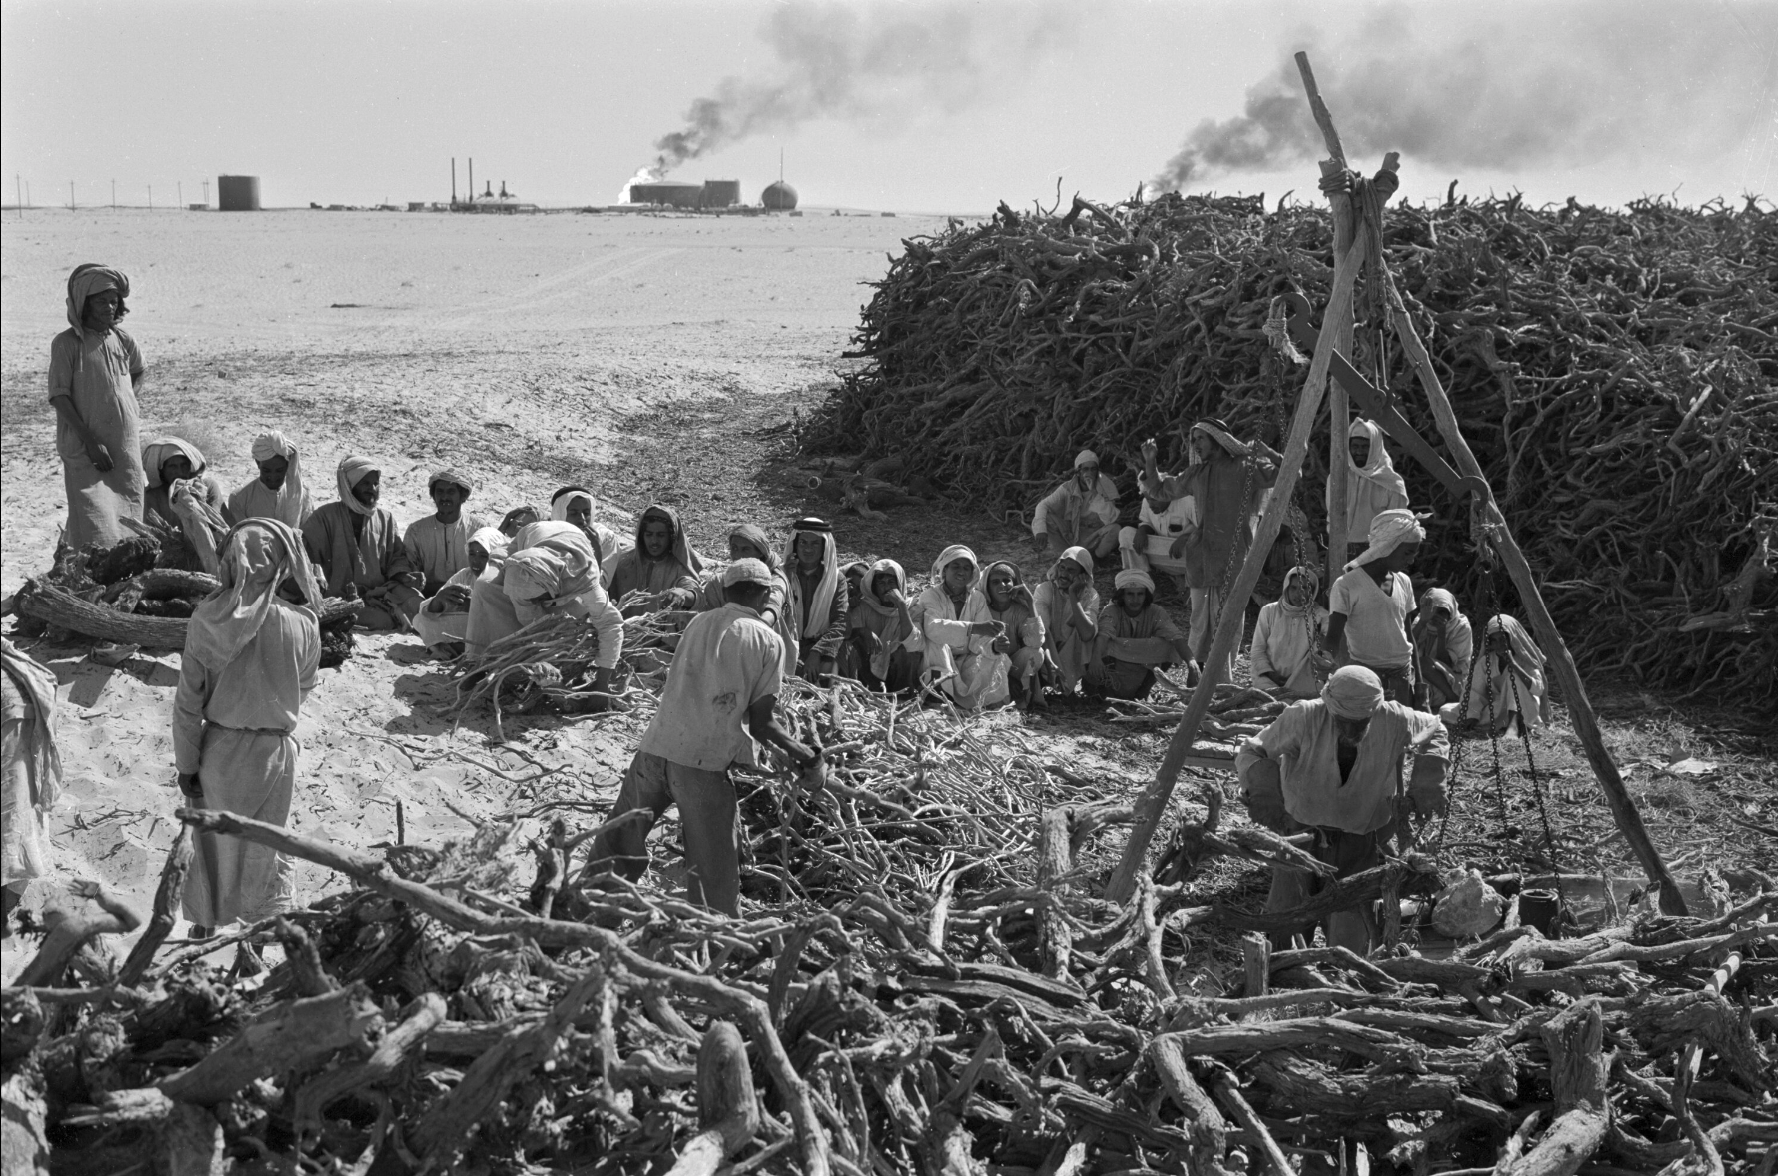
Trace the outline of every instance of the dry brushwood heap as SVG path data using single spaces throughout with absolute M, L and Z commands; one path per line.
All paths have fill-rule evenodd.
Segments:
M 1629 672 L 1643 681 L 1771 701 L 1778 696 L 1778 581 L 1770 575 L 1778 479 L 1778 215 L 1759 206 L 1686 209 L 1646 199 L 1617 212 L 1575 204 L 1531 209 L 1514 197 L 1385 210 L 1383 253 L 1449 392 L 1463 429 L 1544 587 L 1545 597 L 1583 669 Z M 1268 214 L 1262 198 L 1169 196 L 1102 209 L 1078 200 L 1066 216 L 1001 211 L 989 221 L 907 241 L 863 313 L 852 356 L 862 359 L 802 434 L 812 451 L 899 455 L 910 474 L 989 502 L 1028 508 L 1090 445 L 1114 474 L 1121 456 L 1130 514 L 1142 438 L 1163 438 L 1163 461 L 1183 461 L 1185 429 L 1207 415 L 1278 442 L 1306 371 L 1274 356 L 1263 329 L 1274 296 L 1295 291 L 1324 306 L 1332 278 L 1331 214 L 1299 203 Z M 1416 577 L 1456 588 L 1477 607 L 1513 607 L 1510 585 L 1480 585 L 1464 508 L 1412 461 L 1397 460 L 1416 508 L 1434 515 Z M 1439 436 L 1413 377 L 1362 294 L 1354 366 L 1392 391 L 1423 438 Z M 1312 447 L 1298 499 L 1319 533 L 1325 526 L 1326 443 Z
M 1778 980 L 1778 888 L 1732 900 L 1708 918 L 1635 917 L 1563 940 L 1514 924 L 1439 960 L 1404 949 L 1369 961 L 1331 947 L 1232 955 L 1236 933 L 1293 929 L 1327 908 L 1429 886 L 1428 861 L 1400 859 L 1327 887 L 1306 909 L 1269 915 L 1203 890 L 1213 858 L 1325 870 L 1292 842 L 1253 827 L 1217 828 L 1215 810 L 1191 809 L 1156 871 L 1121 908 L 1097 896 L 1112 853 L 1102 831 L 1130 821 L 1132 809 L 1074 774 L 1034 758 L 1019 728 L 973 723 L 845 684 L 827 691 L 792 682 L 783 695 L 789 723 L 824 746 L 831 767 L 819 787 L 785 772 L 737 772 L 745 843 L 743 917 L 730 920 L 685 904 L 651 874 L 635 886 L 583 868 L 596 821 L 582 804 L 483 825 L 467 842 L 363 854 L 223 813 L 186 811 L 148 931 L 120 972 L 63 971 L 84 933 L 65 921 L 3 1005 L 8 1148 L 54 1147 L 55 1171 L 206 1171 L 223 1156 L 313 1172 L 530 1171 L 545 1165 L 592 1172 L 749 1173 L 1269 1173 L 1284 1176 L 1313 1154 L 1336 1166 L 1345 1139 L 1421 1174 L 1507 1161 L 1509 1173 L 1567 1172 L 1592 1155 L 1622 1170 L 1755 1172 L 1778 1148 L 1772 1065 Z M 344 874 L 350 887 L 258 929 L 282 941 L 286 961 L 255 976 L 250 955 L 226 972 L 210 961 L 231 939 L 165 946 L 195 828 L 258 839 Z
M 107 548 L 92 544 L 77 553 L 64 542 L 58 546 L 50 572 L 26 581 L 11 603 L 21 617 L 18 635 L 66 637 L 67 633 L 133 650 L 183 650 L 188 622 L 197 603 L 220 587 L 215 575 L 187 569 L 181 552 L 163 541 L 166 531 L 141 533 Z M 355 601 L 328 598 L 316 609 L 323 636 L 322 666 L 340 665 L 351 647 L 351 628 L 362 605 Z

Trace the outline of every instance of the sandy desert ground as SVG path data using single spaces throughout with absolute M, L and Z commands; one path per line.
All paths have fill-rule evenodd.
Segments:
M 149 361 L 144 437 L 170 431 L 200 444 L 228 489 L 251 477 L 250 438 L 270 426 L 300 438 L 317 500 L 331 498 L 334 464 L 350 450 L 384 462 L 384 501 L 404 523 L 426 512 L 425 471 L 449 463 L 482 480 L 470 509 L 493 517 L 571 480 L 594 487 L 620 530 L 650 500 L 675 503 L 705 550 L 720 552 L 726 526 L 749 519 L 778 532 L 796 513 L 833 510 L 783 476 L 793 446 L 782 426 L 820 400 L 886 252 L 943 222 L 910 217 L 694 218 L 576 215 L 501 217 L 292 211 L 245 215 L 40 210 L 0 227 L 1 580 L 7 593 L 47 566 L 64 508 L 44 376 L 50 338 L 63 327 L 64 276 L 76 262 L 102 259 L 132 276 L 130 328 Z M 303 768 L 293 823 L 304 833 L 359 847 L 395 840 L 395 801 L 402 802 L 409 841 L 438 841 L 482 818 L 571 797 L 596 812 L 610 799 L 638 732 L 635 718 L 524 719 L 495 747 L 486 715 L 451 721 L 447 681 L 412 637 L 361 637 L 355 657 L 324 675 L 305 711 Z M 116 670 L 89 661 L 84 645 L 33 646 L 61 679 L 66 795 L 48 820 L 66 873 L 99 877 L 146 907 L 171 836 L 176 799 L 168 725 L 179 655 L 140 656 Z M 1670 853 L 1694 870 L 1732 819 L 1776 825 L 1770 733 L 1737 712 L 1690 708 L 1602 683 L 1596 692 L 1612 740 Z M 885 523 L 839 518 L 841 549 L 861 556 L 892 555 L 918 573 L 951 541 L 1031 562 L 1020 532 L 967 503 L 896 510 Z M 1037 721 L 993 715 L 984 724 L 1021 724 L 1058 758 L 1120 793 L 1152 774 L 1164 741 L 1079 711 Z M 1623 853 L 1564 722 L 1538 744 L 1538 765 L 1553 782 L 1552 799 L 1590 842 L 1568 846 L 1575 864 L 1623 866 Z M 305 864 L 298 881 L 308 898 L 339 882 Z M 1699 777 L 1664 766 L 1689 756 L 1715 765 Z M 1524 751 L 1508 748 L 1507 775 L 1523 778 Z M 1758 834 L 1748 862 L 1772 863 Z

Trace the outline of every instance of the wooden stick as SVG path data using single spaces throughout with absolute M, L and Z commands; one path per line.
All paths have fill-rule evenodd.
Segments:
M 193 830 L 188 826 L 181 826 L 169 851 L 155 896 L 149 925 L 132 949 L 118 975 L 117 984 L 126 987 L 134 987 L 146 973 L 156 952 L 171 932 L 179 917 L 183 892 L 194 854 Z
M 1240 636 L 1245 613 L 1241 607 L 1224 607 L 1197 687 L 1170 743 L 1159 772 L 1137 803 L 1135 825 L 1123 856 L 1106 889 L 1106 898 L 1121 904 L 1134 893 L 1136 877 L 1145 864 L 1146 852 L 1178 781 L 1184 758 L 1191 751 L 1200 724 L 1214 698 L 1222 664 L 1229 658 Z M 1282 523 L 1308 447 L 1309 437 L 1327 384 L 1335 333 L 1323 330 L 1287 439 L 1280 471 L 1258 531 L 1248 549 L 1239 574 L 1226 599 L 1232 602 L 1244 602 L 1251 596 Z M 1335 273 L 1325 319 L 1336 323 L 1351 312 L 1352 283 L 1366 251 L 1369 228 L 1362 226 L 1351 249 L 1342 257 Z
M 1273 1176 L 1297 1176 L 1281 1148 L 1242 1094 L 1232 1076 L 1227 1071 L 1218 1071 L 1214 1080 L 1215 1091 L 1225 1106 L 1248 1133 L 1259 1142 L 1261 1152 Z
M 1050 901 L 1038 909 L 1039 953 L 1043 975 L 1066 982 L 1069 978 L 1073 946 L 1072 928 L 1056 907 L 1058 882 L 1072 871 L 1071 831 L 1072 811 L 1069 807 L 1055 807 L 1044 813 L 1040 827 L 1036 876 L 1037 886 L 1048 893 Z
M 1344 386 L 1336 381 L 1328 390 L 1329 423 L 1328 546 L 1324 584 L 1331 585 L 1346 561 L 1348 498 L 1346 471 L 1347 432 L 1350 420 L 1348 397 Z M 1321 172 L 1324 177 L 1345 171 L 1346 165 L 1342 144 L 1328 109 L 1318 89 L 1306 52 L 1297 52 L 1295 58 L 1315 122 L 1321 130 L 1330 159 L 1321 162 Z M 1355 218 L 1350 193 L 1343 190 L 1327 193 L 1333 219 L 1335 258 L 1343 257 L 1350 248 L 1355 232 Z M 1335 330 L 1334 346 L 1341 356 L 1352 355 L 1352 322 L 1349 313 L 1336 321 L 1323 320 L 1322 330 Z
M 697 1056 L 697 1082 L 700 1133 L 691 1140 L 680 1153 L 668 1176 L 712 1176 L 722 1161 L 745 1145 L 759 1131 L 760 1115 L 742 1037 L 734 1025 L 724 1021 L 714 1021 L 704 1035 Z
M 1485 534 L 1504 563 L 1568 706 L 1573 726 L 1605 795 L 1616 822 L 1651 881 L 1661 885 L 1660 904 L 1664 913 L 1685 916 L 1688 911 L 1675 881 L 1653 843 L 1604 741 L 1577 666 L 1539 591 L 1533 572 L 1485 481 L 1484 471 L 1462 434 L 1456 414 L 1390 273 L 1383 274 L 1390 314 L 1396 334 L 1415 369 L 1440 431 L 1463 475 L 1482 481 Z

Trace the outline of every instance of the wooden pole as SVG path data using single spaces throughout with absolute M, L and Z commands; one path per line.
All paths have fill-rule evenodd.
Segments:
M 1347 390 L 1337 381 L 1328 389 L 1329 431 L 1327 500 L 1328 514 L 1326 565 L 1324 583 L 1330 586 L 1341 573 L 1347 558 L 1348 485 L 1345 475 L 1347 439 L 1350 417 Z M 1320 129 L 1330 158 L 1319 163 L 1324 178 L 1342 173 L 1347 166 L 1341 141 L 1314 77 L 1306 52 L 1297 52 L 1295 58 L 1315 121 Z M 1345 257 L 1354 236 L 1355 220 L 1350 193 L 1343 188 L 1328 194 L 1333 219 L 1335 259 Z M 1335 323 L 1324 318 L 1321 330 L 1335 330 L 1334 346 L 1340 355 L 1352 355 L 1352 321 L 1349 313 Z
M 1531 568 L 1490 491 L 1484 506 L 1484 531 L 1503 562 L 1525 608 L 1533 632 L 1548 657 L 1553 676 L 1559 684 L 1574 727 L 1618 825 L 1649 878 L 1660 885 L 1660 904 L 1665 913 L 1684 916 L 1688 911 L 1676 883 L 1652 841 L 1602 737 L 1581 676 L 1537 586 Z M 1464 439 L 1455 412 L 1390 274 L 1383 274 L 1392 324 L 1428 398 L 1440 432 L 1456 460 L 1459 473 L 1486 482 L 1479 462 Z
M 1120 904 L 1131 898 L 1148 849 L 1220 679 L 1218 670 L 1231 655 L 1242 631 L 1244 609 L 1224 606 L 1198 684 L 1168 748 L 1157 776 L 1136 803 L 1134 828 L 1122 858 L 1107 887 L 1107 898 Z M 1323 330 L 1289 431 L 1276 484 L 1235 583 L 1225 599 L 1230 602 L 1245 602 L 1251 595 L 1279 531 L 1308 448 L 1311 432 L 1327 385 L 1336 331 Z M 1364 257 L 1369 236 L 1368 227 L 1361 227 L 1336 270 L 1324 321 L 1335 322 L 1350 318 L 1353 281 Z

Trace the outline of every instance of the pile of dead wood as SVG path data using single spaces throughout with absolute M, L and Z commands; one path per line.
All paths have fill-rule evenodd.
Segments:
M 1515 196 L 1385 210 L 1380 250 L 1446 387 L 1460 423 L 1583 667 L 1620 670 L 1644 681 L 1769 700 L 1778 695 L 1778 598 L 1770 488 L 1778 473 L 1778 286 L 1764 279 L 1778 262 L 1778 215 L 1763 201 L 1689 209 L 1646 198 L 1615 210 L 1578 204 L 1530 207 Z M 1280 446 L 1303 376 L 1275 354 L 1266 332 L 1274 297 L 1296 293 L 1324 306 L 1332 277 L 1334 221 L 1327 209 L 1258 198 L 1166 195 L 1152 201 L 1015 211 L 906 241 L 860 316 L 853 368 L 798 436 L 808 452 L 891 455 L 956 498 L 1028 509 L 1090 446 L 1125 490 L 1132 515 L 1142 440 L 1158 437 L 1166 469 L 1183 465 L 1186 429 L 1211 415 Z M 1434 515 L 1416 576 L 1451 587 L 1483 609 L 1513 609 L 1510 589 L 1480 583 L 1464 505 L 1417 463 L 1397 458 L 1414 505 Z M 1399 397 L 1407 421 L 1425 437 L 1436 436 L 1431 415 L 1376 308 L 1360 317 L 1353 363 Z M 1321 535 L 1327 445 L 1311 446 L 1300 504 Z
M 165 565 L 162 538 L 146 530 L 109 548 L 90 546 L 79 553 L 61 543 L 48 573 L 26 581 L 10 603 L 20 617 L 17 635 L 65 638 L 71 634 L 117 646 L 159 650 L 183 650 L 188 620 L 196 604 L 219 587 L 215 575 Z M 362 606 L 358 601 L 328 599 L 317 610 L 327 647 L 348 646 L 351 626 Z M 323 664 L 339 664 L 344 652 L 339 657 Z
M 188 811 L 148 931 L 120 972 L 60 976 L 75 931 L 45 941 L 52 958 L 3 995 L 8 1147 L 47 1148 L 55 1171 L 200 1170 L 224 1156 L 328 1172 L 514 1171 L 546 1164 L 600 1171 L 871 1173 L 1233 1172 L 1339 1170 L 1351 1148 L 1415 1171 L 1572 1172 L 1589 1157 L 1615 1171 L 1763 1171 L 1778 1145 L 1771 1060 L 1778 1008 L 1777 890 L 1701 919 L 1641 915 L 1569 940 L 1514 925 L 1439 959 L 1403 949 L 1368 960 L 1325 947 L 1270 952 L 1253 932 L 1297 932 L 1323 911 L 1436 886 L 1432 862 L 1412 856 L 1328 885 L 1306 908 L 1269 914 L 1198 887 L 1216 857 L 1328 872 L 1291 841 L 1253 827 L 1218 827 L 1215 810 L 1188 809 L 1158 880 L 1145 871 L 1130 903 L 1104 900 L 1102 832 L 1130 820 L 1131 807 L 997 731 L 858 690 L 791 686 L 785 701 L 800 735 L 823 742 L 831 765 L 822 787 L 765 771 L 742 774 L 746 909 L 733 921 L 583 867 L 593 826 L 488 824 L 466 843 L 365 855 L 225 814 Z M 281 942 L 286 961 L 256 976 L 249 956 L 221 971 L 216 941 L 164 945 L 189 859 L 190 831 L 248 837 L 340 872 L 353 887 L 253 931 Z

